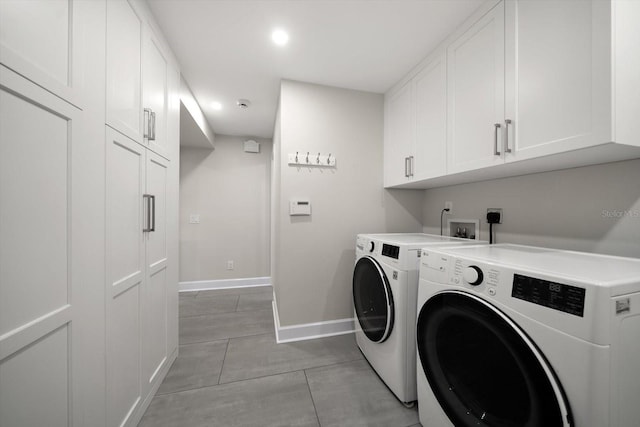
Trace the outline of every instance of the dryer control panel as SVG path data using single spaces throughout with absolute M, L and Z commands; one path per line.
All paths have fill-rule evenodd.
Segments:
M 526 276 L 518 274 L 514 274 L 512 292 L 512 297 L 520 299 L 536 304 L 582 317 L 584 316 L 585 294 L 586 292 L 584 288 L 554 282 Z

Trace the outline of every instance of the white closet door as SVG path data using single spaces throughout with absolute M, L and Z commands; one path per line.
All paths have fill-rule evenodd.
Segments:
M 146 194 L 153 196 L 150 215 L 153 231 L 145 232 L 146 246 L 146 278 L 144 286 L 142 309 L 143 313 L 142 356 L 142 377 L 146 384 L 145 394 L 149 390 L 167 359 L 167 267 L 167 195 L 168 161 L 147 150 L 146 171 Z
M 0 426 L 67 426 L 71 424 L 74 394 L 72 381 L 81 361 L 72 359 L 75 349 L 83 344 L 75 326 L 83 303 L 77 299 L 77 291 L 83 284 L 73 280 L 71 258 L 72 240 L 82 247 L 83 239 L 74 235 L 76 222 L 81 220 L 70 215 L 73 206 L 82 201 L 72 199 L 72 180 L 83 178 L 74 176 L 74 164 L 80 161 L 73 148 L 83 143 L 79 130 L 83 112 L 0 65 L 0 349 Z
M 107 144 L 106 173 L 106 229 L 107 251 L 106 267 L 107 277 L 106 305 L 107 347 L 107 426 L 120 426 L 126 423 L 141 402 L 142 391 L 140 382 L 141 338 L 141 308 L 145 267 L 144 263 L 143 204 L 145 169 L 145 148 L 107 126 L 106 130 Z

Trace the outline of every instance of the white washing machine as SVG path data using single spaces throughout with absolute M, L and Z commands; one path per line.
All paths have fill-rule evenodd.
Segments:
M 400 401 L 408 403 L 416 400 L 415 369 L 415 320 L 420 249 L 426 246 L 434 246 L 472 244 L 478 241 L 426 234 L 362 234 L 357 236 L 356 245 L 356 260 L 353 278 L 353 292 L 354 314 L 356 320 L 356 341 L 363 354 L 378 374 Z
M 640 426 L 640 259 L 624 258 L 541 248 L 502 244 L 441 249 L 427 248 L 422 251 L 418 298 L 417 335 L 417 378 L 420 421 L 424 427 L 467 426 L 530 426 L 625 427 Z

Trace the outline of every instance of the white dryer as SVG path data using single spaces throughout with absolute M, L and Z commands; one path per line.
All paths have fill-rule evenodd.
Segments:
M 356 237 L 356 260 L 353 277 L 353 292 L 354 314 L 356 320 L 356 341 L 363 354 L 374 369 L 400 401 L 408 403 L 416 400 L 415 369 L 415 320 L 420 249 L 427 246 L 460 245 L 478 243 L 472 240 L 425 234 L 363 234 Z
M 422 251 L 419 283 L 417 329 L 417 379 L 420 422 L 428 427 L 503 426 L 555 427 L 560 426 L 597 427 L 628 427 L 640 425 L 640 259 L 617 257 L 514 245 L 489 245 L 440 249 L 428 247 Z

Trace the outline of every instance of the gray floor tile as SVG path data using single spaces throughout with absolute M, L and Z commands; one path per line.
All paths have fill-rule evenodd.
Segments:
M 263 335 L 241 338 L 230 339 L 224 364 L 220 378 L 220 383 L 226 383 L 251 378 L 259 377 L 348 361 L 362 359 L 362 355 L 357 347 L 353 334 L 344 335 L 290 343 L 277 344 L 274 334 Z
M 237 311 L 245 311 L 267 309 L 272 309 L 272 304 L 273 296 L 271 292 L 267 293 L 261 293 L 256 293 L 244 294 L 239 296 L 239 301 L 237 307 Z
M 308 382 L 320 422 L 323 427 L 338 426 L 361 426 L 402 427 L 411 426 L 419 422 L 418 417 L 417 407 L 407 409 L 401 404 L 379 378 L 365 360 L 306 370 Z
M 273 290 L 272 286 L 252 286 L 250 287 L 229 288 L 223 289 L 205 290 L 199 291 L 199 295 L 209 295 L 213 294 L 218 295 L 239 295 L 259 293 L 265 293 L 272 294 Z
M 196 297 L 186 298 L 181 298 L 179 302 L 179 316 L 181 317 L 194 316 L 206 314 L 210 314 L 232 312 L 236 310 L 240 296 L 238 295 L 223 295 L 199 293 Z
M 156 394 L 163 394 L 209 386 L 218 384 L 219 377 L 227 348 L 228 340 L 221 340 L 204 343 L 190 344 L 180 346 L 178 357 L 172 366 Z
M 222 426 L 226 427 L 311 426 L 318 426 L 313 404 L 303 372 L 295 372 L 274 376 L 158 396 L 154 398 L 139 425 L 141 427 L 199 427 Z
M 273 317 L 273 313 L 270 308 L 269 310 L 265 310 L 216 314 L 187 317 L 181 318 L 179 324 L 179 338 L 180 344 L 185 344 L 211 341 L 229 338 L 256 335 L 269 333 L 274 331 Z

